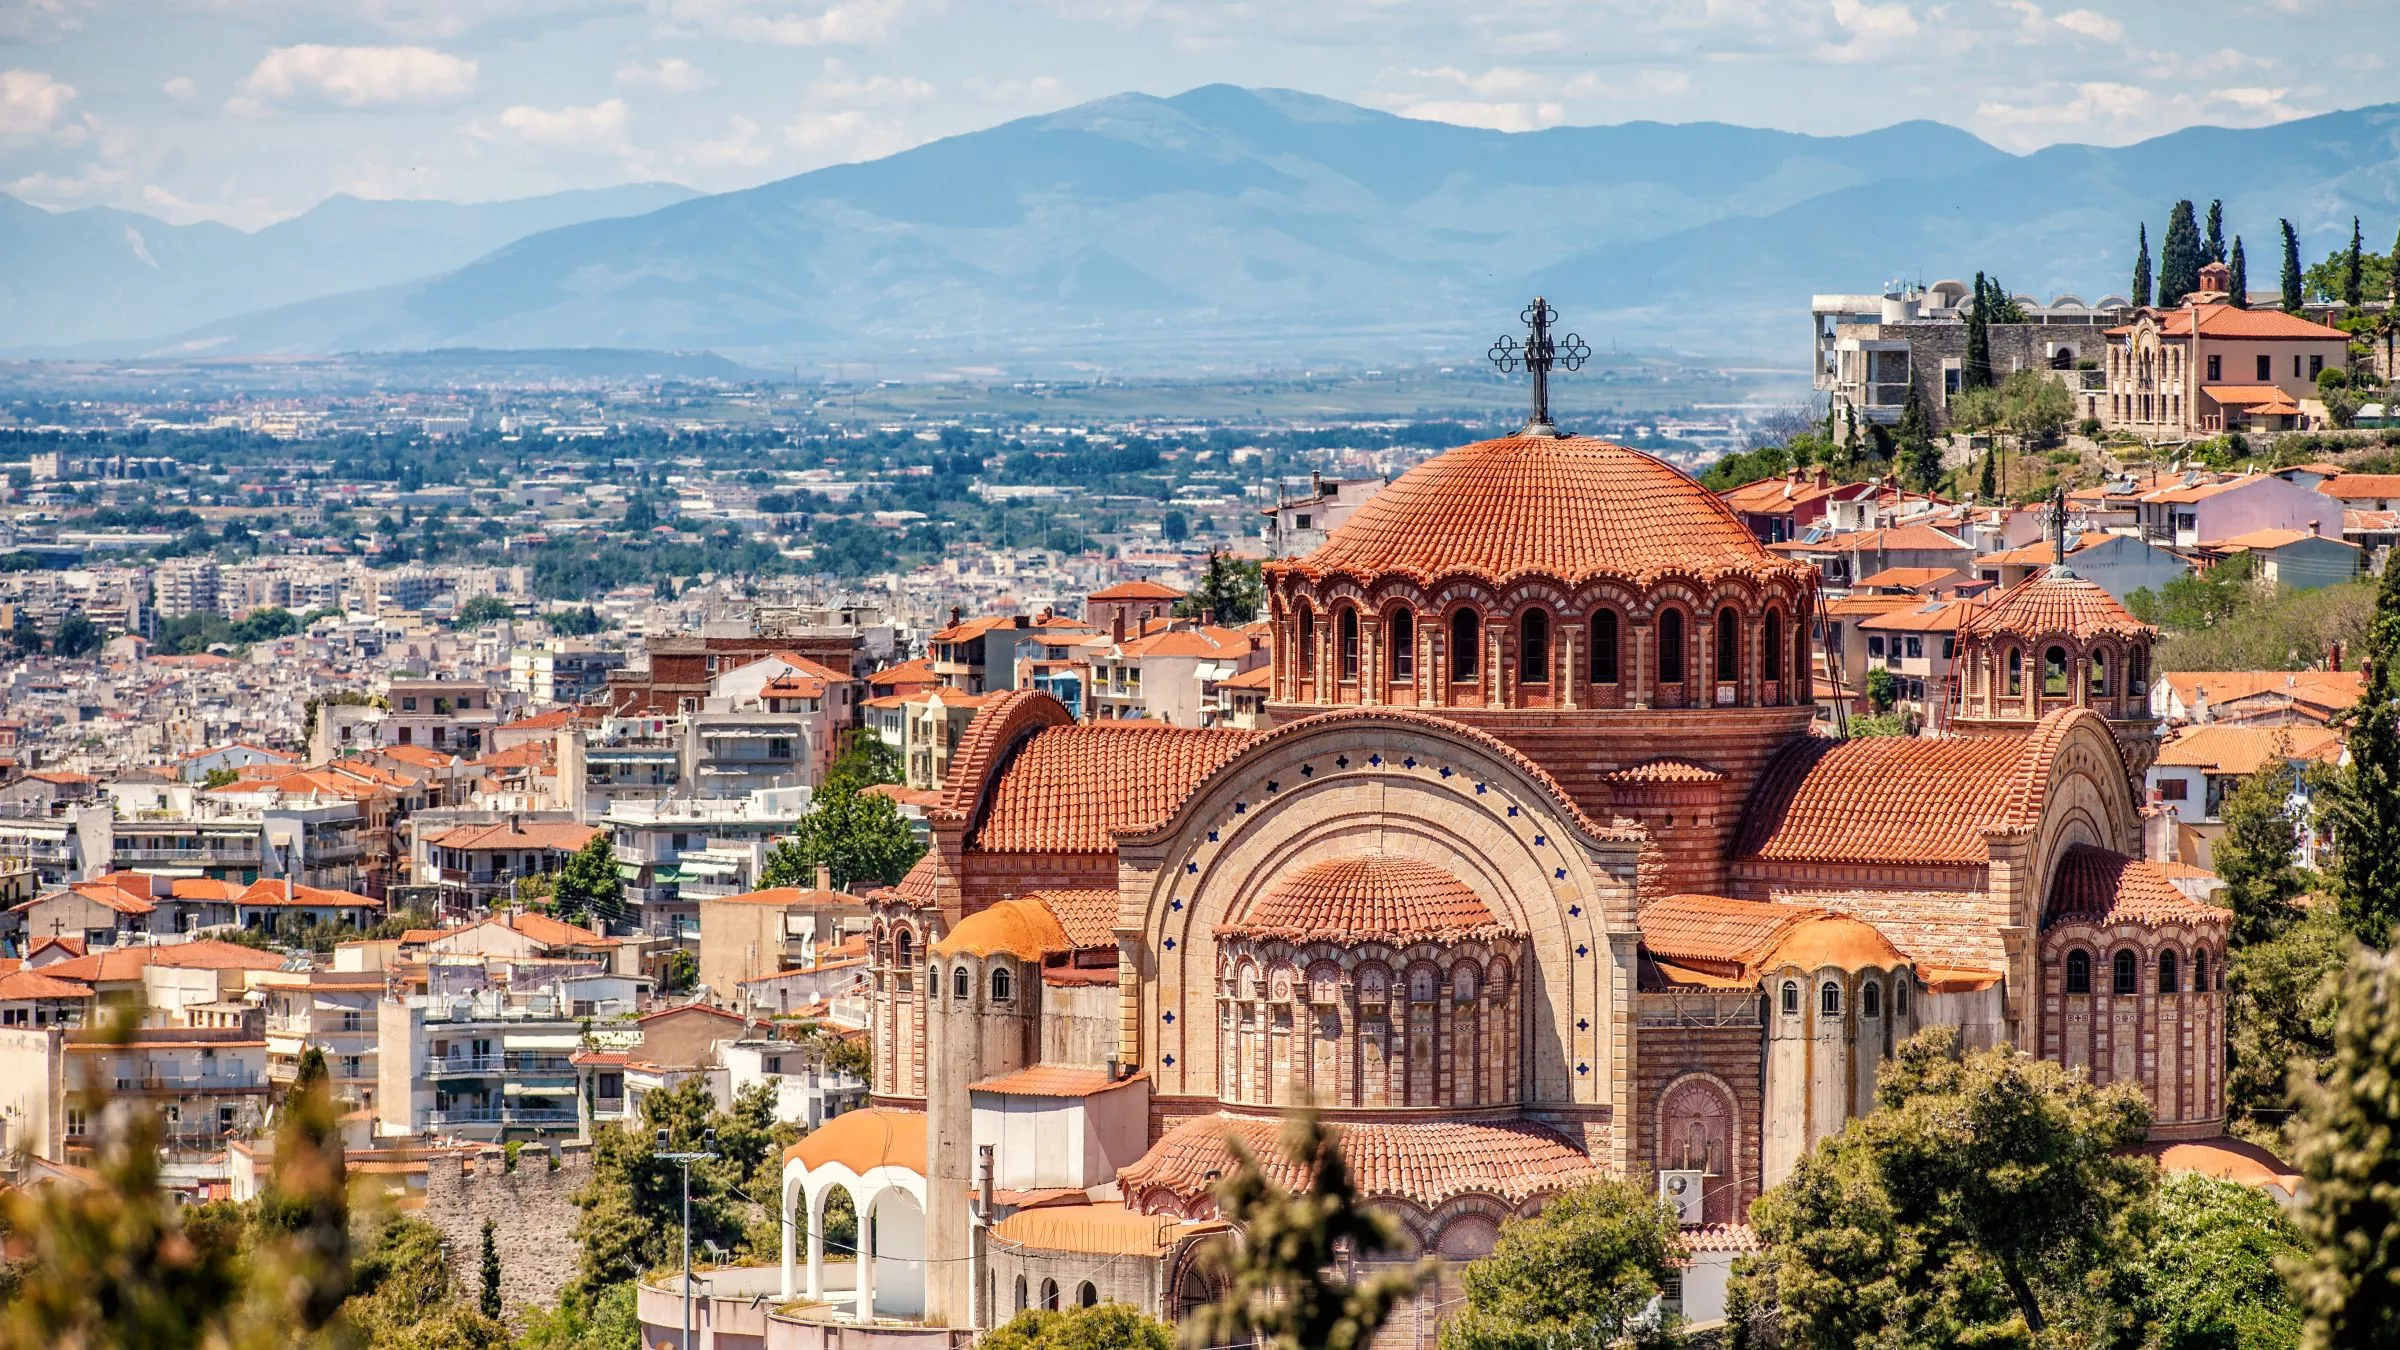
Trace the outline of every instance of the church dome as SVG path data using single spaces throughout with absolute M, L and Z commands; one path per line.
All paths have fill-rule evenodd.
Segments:
M 1768 552 L 1721 501 L 1693 478 L 1652 455 L 1601 439 L 1520 434 L 1463 446 L 1426 461 L 1368 500 L 1312 554 L 1279 567 L 1314 579 L 1338 573 L 1364 579 L 1402 574 L 1422 582 L 1461 572 L 1501 586 L 1521 576 L 1549 576 L 1571 585 L 1602 576 L 1642 583 L 1670 573 L 1709 581 L 1727 574 L 1790 571 L 1796 566 Z
M 1224 935 L 1298 943 L 1325 940 L 1354 943 L 1368 940 L 1393 944 L 1513 936 L 1475 892 L 1442 868 L 1414 859 L 1374 855 L 1332 859 L 1308 864 L 1274 881 L 1218 932 Z
M 2130 613 L 2110 592 L 2093 582 L 2053 568 L 2002 592 L 1975 609 L 1962 626 L 1962 639 L 1991 634 L 2040 635 L 2065 634 L 2084 640 L 2103 635 L 2138 641 L 2154 638 L 2155 632 Z

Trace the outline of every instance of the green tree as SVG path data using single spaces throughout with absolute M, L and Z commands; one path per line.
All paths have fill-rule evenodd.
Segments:
M 494 1316 L 461 1301 L 440 1231 L 420 1218 L 387 1211 L 376 1219 L 356 1265 L 356 1292 L 345 1306 L 344 1317 L 374 1350 L 501 1350 L 509 1344 L 508 1331 Z
M 2225 832 L 2213 845 L 2211 857 L 2215 872 L 2227 883 L 2223 902 L 2235 913 L 2230 944 L 2236 949 L 2271 939 L 2283 932 L 2302 912 L 2295 902 L 2305 888 L 2297 867 L 2298 827 L 2289 807 L 2295 779 L 2288 762 L 2278 756 L 2244 780 L 2220 807 Z
M 1961 377 L 1962 388 L 1969 391 L 1987 388 L 1994 384 L 1989 331 L 1992 304 L 1985 275 L 1979 271 L 1975 278 L 1972 304 L 1966 319 L 1965 349 Z
M 51 651 L 62 658 L 79 659 L 90 655 L 99 650 L 105 639 L 98 627 L 80 610 L 71 610 L 60 619 L 50 641 Z
M 568 1286 L 554 1307 L 527 1306 L 522 1315 L 523 1325 L 515 1350 L 642 1350 L 637 1286 L 630 1281 L 606 1286 L 595 1294 L 587 1294 L 578 1286 Z
M 2170 308 L 2180 305 L 2188 294 L 2197 288 L 2201 246 L 2193 203 L 2187 199 L 2178 201 L 2172 209 L 2162 250 L 2158 289 L 2159 306 Z
M 1934 1027 L 1903 1042 L 1877 1087 L 1877 1108 L 1804 1156 L 1788 1179 L 1755 1203 L 1751 1217 L 1766 1250 L 1756 1276 L 1772 1294 L 1788 1343 L 1815 1350 L 2052 1344 L 2104 1344 L 2126 1340 L 2140 1291 L 2126 1287 L 2130 1224 L 2142 1201 L 2151 1165 L 2120 1154 L 2143 1138 L 2150 1114 L 2138 1089 L 2124 1083 L 2101 1089 L 2080 1074 L 2004 1046 L 1961 1056 L 1955 1028 Z
M 2246 258 L 2240 236 L 2236 235 L 2233 240 L 2230 264 L 2229 295 L 2230 303 L 2237 308 L 2247 308 L 2249 303 Z
M 1999 497 L 1996 475 L 1996 450 L 1987 450 L 1983 458 L 1979 474 L 1977 493 L 1980 500 L 1987 502 L 1997 501 Z
M 2303 1183 L 2296 1219 L 2306 1251 L 2285 1265 L 2305 1318 L 2301 1345 L 2308 1350 L 2363 1350 L 2400 1344 L 2400 1162 L 2400 1074 L 2400 954 L 2373 951 L 2353 957 L 2343 977 L 2331 1064 L 2323 1084 L 2304 1084 L 2292 1156 Z
M 2152 301 L 2152 261 L 2146 233 L 2146 222 L 2139 226 L 2139 246 L 2132 279 L 2131 299 L 2135 307 L 2148 307 Z
M 1883 665 L 1869 666 L 1864 682 L 1870 704 L 1876 712 L 1888 714 L 1897 706 L 1899 692 L 1899 678 Z
M 2038 370 L 2022 370 L 2011 373 L 2000 387 L 2003 423 L 2022 451 L 2046 446 L 2063 434 L 2073 417 L 2073 400 L 2067 389 Z
M 1050 1310 L 1034 1309 L 1021 1312 L 977 1341 L 978 1350 L 1174 1350 L 1174 1332 L 1169 1326 L 1124 1303 L 1109 1301 L 1092 1306 Z
M 2400 566 L 2386 563 L 2365 640 L 2359 644 L 2364 685 L 2357 703 L 2339 718 L 2347 733 L 2348 762 L 2337 771 L 2321 811 L 2333 837 L 2332 881 L 2342 911 L 2361 940 L 2379 947 L 2390 945 L 2394 923 L 2400 920 Z
M 2223 209 L 2221 200 L 2212 200 L 2207 210 L 2205 220 L 2205 235 L 2202 243 L 2200 260 L 2202 264 L 2214 262 L 2221 263 L 2227 260 L 2226 244 L 2223 230 Z
M 848 733 L 841 752 L 827 771 L 822 790 L 861 790 L 869 786 L 897 784 L 903 781 L 904 770 L 899 751 L 870 729 L 858 728 Z
M 1895 431 L 1903 471 L 1907 482 L 1921 491 L 1931 493 L 1939 488 L 1943 475 L 1942 455 L 1935 438 L 1935 428 L 1918 383 L 1912 380 Z
M 2363 281 L 2363 237 L 2359 218 L 2354 215 L 2352 236 L 2344 264 L 2341 298 L 2346 307 L 2355 310 L 2362 303 Z
M 614 856 L 610 833 L 604 829 L 597 832 L 563 863 L 553 880 L 551 895 L 555 914 L 570 922 L 598 921 L 601 929 L 624 918 L 623 884 Z
M 1211 622 L 1223 625 L 1245 624 L 1255 619 L 1265 599 L 1260 563 L 1231 558 L 1212 549 L 1201 582 L 1195 591 L 1176 603 L 1175 612 L 1184 617 L 1205 617 Z
M 311 1046 L 300 1055 L 293 1082 L 277 1107 L 274 1162 L 268 1183 L 261 1191 L 255 1223 L 262 1244 L 278 1252 L 281 1269 L 268 1275 L 285 1277 L 294 1306 L 273 1310 L 278 1320 L 287 1311 L 300 1326 L 314 1330 L 329 1321 L 350 1293 L 352 1281 L 346 1158 L 323 1050 Z
M 1170 544 L 1180 544 L 1189 538 L 1190 532 L 1189 520 L 1181 510 L 1171 510 L 1164 513 L 1161 522 L 1162 537 Z
M 2297 1230 L 2274 1198 L 2254 1187 L 2188 1172 L 2163 1176 L 2151 1192 L 2146 1237 L 2136 1264 L 2151 1332 L 2148 1344 L 2167 1350 L 2285 1350 L 2297 1342 L 2301 1317 L 2276 1263 L 2300 1251 Z
M 658 512 L 646 496 L 636 495 L 628 501 L 623 518 L 623 528 L 630 533 L 648 533 L 660 523 Z
M 230 786 L 240 781 L 239 770 L 227 767 L 221 767 L 208 770 L 204 777 L 203 784 L 204 789 L 212 790 Z
M 453 627 L 461 629 L 477 627 L 485 623 L 513 620 L 517 613 L 510 602 L 495 594 L 483 594 L 471 598 L 456 607 L 453 613 Z
M 794 835 L 771 851 L 761 877 L 761 886 L 814 886 L 817 866 L 826 865 L 838 890 L 863 882 L 884 885 L 895 884 L 925 851 L 890 796 L 863 792 L 844 784 L 832 784 L 816 793 L 810 812 L 799 820 Z
M 2281 286 L 2281 306 L 2286 312 L 2299 313 L 2304 306 L 2303 279 L 2297 234 L 2289 220 L 2284 218 L 2280 222 L 2283 251 Z
M 774 1214 L 742 1197 L 779 1195 L 780 1150 L 798 1137 L 796 1130 L 775 1123 L 772 1090 L 763 1085 L 737 1093 L 732 1111 L 718 1111 L 705 1081 L 695 1076 L 674 1088 L 643 1096 L 640 1120 L 594 1132 L 591 1179 L 576 1198 L 582 1212 L 574 1233 L 581 1249 L 576 1289 L 584 1298 L 600 1298 L 608 1288 L 674 1262 L 681 1252 L 681 1172 L 679 1166 L 659 1159 L 658 1133 L 666 1131 L 665 1151 L 696 1151 L 706 1131 L 716 1132 L 718 1160 L 693 1164 L 691 1175 L 692 1233 L 696 1251 L 710 1245 L 740 1255 L 769 1255 L 779 1250 L 779 1232 Z
M 1440 1326 L 1440 1350 L 1544 1350 L 1556 1346 L 1614 1346 L 1672 1342 L 1646 1314 L 1667 1276 L 1685 1255 L 1674 1213 L 1636 1185 L 1605 1179 L 1553 1198 L 1537 1215 L 1507 1220 L 1490 1255 L 1467 1266 L 1462 1275 L 1466 1304 Z
M 593 606 L 586 605 L 581 607 L 567 607 L 545 612 L 541 617 L 546 625 L 556 634 L 562 636 L 589 636 L 600 632 L 606 625 Z
M 495 1223 L 487 1218 L 482 1225 L 481 1235 L 479 1308 L 485 1316 L 496 1319 L 503 1314 L 501 1285 L 502 1269 L 496 1242 Z
M 2272 939 L 2231 951 L 2227 971 L 2227 1105 L 2237 1131 L 2258 1142 L 2280 1147 L 2280 1126 L 2291 1104 L 2290 1082 L 2320 1079 L 2331 1056 L 2339 974 L 2357 943 L 2332 905 L 2318 904 Z
M 1240 1239 L 1218 1239 L 1208 1254 L 1225 1280 L 1221 1296 L 1183 1320 L 1182 1343 L 1195 1349 L 1243 1344 L 1266 1350 L 1364 1350 L 1400 1300 L 1413 1294 L 1434 1271 L 1431 1261 L 1377 1274 L 1352 1284 L 1339 1273 L 1344 1256 L 1368 1261 L 1396 1249 L 1398 1241 L 1390 1221 L 1361 1205 L 1335 1134 L 1310 1110 L 1288 1117 L 1278 1143 L 1286 1161 L 1306 1179 L 1303 1190 L 1291 1191 L 1276 1183 L 1238 1140 L 1229 1140 L 1236 1170 L 1216 1187 L 1219 1212 L 1239 1229 Z

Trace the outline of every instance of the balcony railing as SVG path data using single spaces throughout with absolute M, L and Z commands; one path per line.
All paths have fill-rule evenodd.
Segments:
M 496 1108 L 476 1106 L 437 1109 L 428 1113 L 428 1124 L 436 1126 L 474 1124 L 480 1125 L 497 1124 L 501 1122 L 501 1112 Z
M 507 1124 L 544 1126 L 559 1125 L 574 1125 L 579 1123 L 579 1112 L 576 1107 L 514 1107 L 507 1109 L 505 1116 Z
M 115 1079 L 116 1091 L 157 1091 L 232 1091 L 263 1088 L 266 1084 L 264 1074 L 254 1071 L 180 1074 L 168 1073 L 147 1073 L 138 1077 L 120 1076 Z
M 624 1116 L 628 1100 L 622 1096 L 604 1096 L 593 1099 L 592 1110 L 595 1117 L 608 1118 Z
M 500 1055 L 456 1055 L 429 1058 L 425 1064 L 428 1077 L 463 1076 L 491 1076 L 503 1073 L 504 1057 Z

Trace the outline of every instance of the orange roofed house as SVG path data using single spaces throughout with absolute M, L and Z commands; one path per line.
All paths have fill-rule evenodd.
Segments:
M 2280 310 L 2237 307 L 2228 302 L 2229 269 L 2213 262 L 2202 269 L 2200 286 L 2180 308 L 2142 310 L 2130 324 L 2108 330 L 2104 365 L 2107 393 L 2099 402 L 2102 421 L 2110 428 L 2175 439 L 2239 429 L 2270 431 L 2296 429 L 2324 417 L 2315 381 L 2321 370 L 2346 364 L 2348 335 L 2342 331 Z
M 1149 1310 L 1172 1317 L 1216 1288 L 1183 1239 L 1218 1219 L 1212 1192 L 1236 1141 L 1262 1149 L 1281 1110 L 1308 1100 L 1328 1109 L 1369 1201 L 1407 1231 L 1409 1249 L 1460 1261 L 1488 1252 L 1502 1222 L 1588 1176 L 1627 1175 L 1674 1197 L 1709 1255 L 1685 1286 L 1695 1316 L 1720 1289 L 1748 1202 L 1870 1103 L 1878 1066 L 1911 1032 L 1938 1023 L 2139 1086 L 2154 1105 L 2159 1139 L 2208 1138 L 2221 1132 L 2223 912 L 2186 899 L 2140 852 L 2129 750 L 2151 735 L 2145 671 L 2151 634 L 2094 584 L 2056 567 L 1960 624 L 1951 684 L 1961 736 L 1840 742 L 1812 736 L 1818 573 L 1764 544 L 1728 505 L 1652 455 L 1536 425 L 1430 459 L 1364 503 L 1312 553 L 1267 565 L 1272 652 L 1260 729 L 1079 721 L 1038 690 L 999 692 L 978 711 L 949 762 L 925 860 L 872 908 L 873 1108 L 834 1120 L 786 1157 L 787 1232 L 810 1235 L 837 1188 L 878 1221 L 875 1287 L 862 1296 L 824 1288 L 820 1254 L 795 1241 L 785 1271 L 793 1291 L 951 1327 L 992 1326 L 1029 1302 L 1079 1300 L 1103 1260 Z M 996 1180 L 988 1242 L 970 1213 L 986 1151 Z M 1442 1286 L 1396 1335 L 1429 1345 Z

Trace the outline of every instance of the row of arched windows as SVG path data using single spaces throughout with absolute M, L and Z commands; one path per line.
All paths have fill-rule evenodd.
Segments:
M 1547 610 L 1527 609 L 1517 620 L 1519 682 L 1539 686 L 1553 681 L 1552 619 Z M 1588 681 L 1597 686 L 1622 682 L 1622 619 L 1615 609 L 1599 609 L 1591 615 L 1588 644 Z M 1481 678 L 1484 635 L 1482 615 L 1470 608 L 1459 608 L 1448 619 L 1448 670 L 1452 682 L 1470 682 Z M 1677 686 L 1686 680 L 1685 615 L 1681 608 L 1665 607 L 1656 614 L 1655 682 Z M 1415 680 L 1416 617 L 1410 610 L 1395 610 L 1387 621 L 1385 649 L 1389 679 L 1396 684 Z M 1362 670 L 1361 615 L 1357 607 L 1343 604 L 1337 611 L 1334 648 L 1338 679 L 1345 684 L 1359 681 Z M 1728 604 L 1716 612 L 1715 677 L 1718 683 L 1733 684 L 1741 677 L 1741 611 Z M 1316 679 L 1316 614 L 1302 601 L 1293 615 L 1298 678 Z M 1784 618 L 1781 610 L 1769 610 L 1764 620 L 1759 649 L 1780 659 L 1784 648 Z M 1793 647 L 1791 673 L 1795 681 L 1807 679 L 1809 656 L 1804 638 Z M 1784 677 L 1773 660 L 1762 677 L 1771 681 Z
M 1060 1307 L 1060 1285 L 1055 1279 L 1044 1278 L 1039 1285 L 1039 1304 L 1029 1305 L 1030 1290 L 1027 1278 L 1021 1274 L 1015 1279 L 1014 1298 L 1015 1310 L 1021 1312 L 1034 1308 L 1044 1311 L 1058 1311 Z M 1075 1297 L 1077 1306 L 1088 1308 L 1096 1306 L 1099 1301 L 1098 1292 L 1093 1281 L 1084 1281 L 1078 1287 Z
M 1861 983 L 1859 994 L 1860 1015 L 1866 1018 L 1881 1017 L 1883 1009 L 1882 987 L 1880 981 L 1870 978 Z M 1843 1012 L 1843 988 L 1838 980 L 1825 980 L 1819 988 L 1819 1015 L 1826 1017 L 1839 1017 Z M 1802 986 L 1799 980 L 1785 980 L 1780 991 L 1781 1012 L 1786 1016 L 1798 1016 L 1801 1010 Z M 1906 1017 L 1909 1013 L 1909 987 L 1906 979 L 1895 979 L 1892 989 L 1892 1007 L 1895 1016 Z
M 2221 964 L 2213 975 L 2206 949 L 2197 950 L 2191 955 L 2189 987 L 2184 984 L 2177 952 L 2170 948 L 2159 952 L 2154 965 L 2156 993 L 2165 994 L 2222 990 L 2223 974 Z M 2110 957 L 2109 992 L 2119 996 L 2139 994 L 2144 963 L 2132 948 L 2121 948 Z M 2093 955 L 2077 948 L 2066 953 L 2064 965 L 2064 984 L 2067 995 L 2089 995 L 2094 993 Z
M 2041 666 L 2041 688 L 2043 697 L 2065 697 L 2072 694 L 2069 653 L 2063 645 L 2052 645 L 2044 649 Z M 2089 655 L 2086 665 L 2086 682 L 2089 695 L 2095 699 L 2109 696 L 2112 688 L 2110 660 L 2106 652 L 2095 651 Z M 2010 646 L 2004 658 L 2004 695 L 2013 698 L 2023 696 L 2026 676 L 2024 651 Z M 2144 678 L 2143 650 L 2136 646 L 2125 653 L 2124 663 L 2128 692 L 2141 692 Z

